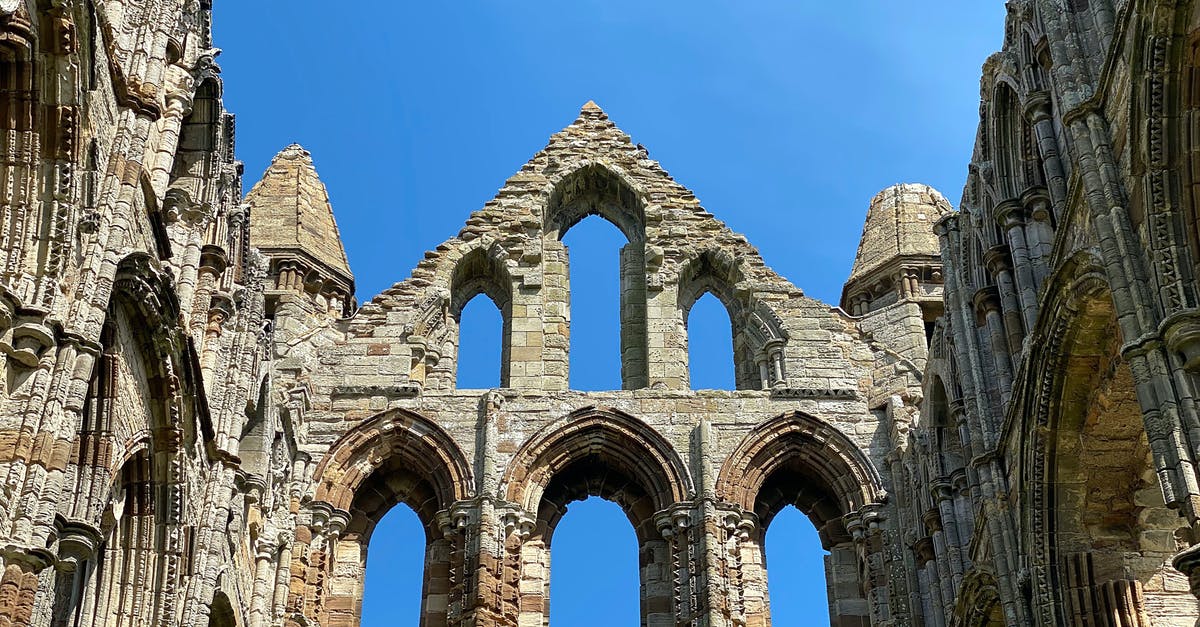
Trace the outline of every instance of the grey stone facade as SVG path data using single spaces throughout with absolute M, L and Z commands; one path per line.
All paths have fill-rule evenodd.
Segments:
M 775 513 L 792 504 L 812 518 L 825 549 L 831 625 L 1062 625 L 1165 626 L 1197 624 L 1200 583 L 1197 377 L 1200 373 L 1196 135 L 1200 126 L 1200 5 L 1158 0 L 1011 0 L 1003 49 L 984 64 L 978 137 L 959 211 L 927 185 L 897 185 L 873 197 L 840 308 L 814 300 L 769 269 L 745 238 L 729 230 L 592 102 L 404 280 L 359 306 L 328 195 L 306 150 L 289 145 L 245 196 L 211 36 L 211 5 L 203 0 L 0 0 L 0 353 L 0 626 L 358 625 L 369 539 L 378 520 L 398 502 L 412 507 L 427 530 L 422 625 L 544 625 L 549 621 L 549 542 L 568 503 L 594 494 L 618 503 L 632 521 L 639 546 L 643 625 L 765 626 L 771 624 L 762 541 Z M 561 237 L 589 214 L 613 222 L 629 242 L 621 251 L 622 391 L 570 391 L 569 253 Z M 724 303 L 732 322 L 736 391 L 690 390 L 686 322 L 692 304 L 708 292 Z M 457 389 L 458 323 L 464 304 L 481 293 L 495 303 L 504 318 L 501 389 Z

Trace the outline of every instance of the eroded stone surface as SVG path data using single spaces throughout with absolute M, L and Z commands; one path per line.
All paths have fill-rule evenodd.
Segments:
M 1191 120 L 1197 111 L 1193 45 L 1200 12 L 1184 2 L 1011 0 L 1003 49 L 984 64 L 980 127 L 959 212 L 929 186 L 903 183 L 874 196 L 840 309 L 815 300 L 765 266 L 754 247 L 719 221 L 592 102 L 411 274 L 360 307 L 327 193 L 306 150 L 287 146 L 245 198 L 211 36 L 208 2 L 0 2 L 0 233 L 0 626 L 356 625 L 367 551 L 375 523 L 398 502 L 411 506 L 427 529 L 423 625 L 546 625 L 553 530 L 569 503 L 592 494 L 613 500 L 629 515 L 638 544 L 644 625 L 766 626 L 771 622 L 763 534 L 779 509 L 793 504 L 812 519 L 824 544 L 832 625 L 1190 625 L 1196 622 L 1200 551 L 1193 547 L 1200 496 L 1194 390 L 1200 355 Z M 613 222 L 630 242 L 621 250 L 622 391 L 569 391 L 570 324 L 567 230 L 592 213 Z M 685 322 L 691 306 L 707 292 L 722 300 L 732 320 L 736 390 L 690 390 Z M 457 389 L 458 319 L 465 303 L 482 292 L 498 306 L 505 322 L 501 389 Z

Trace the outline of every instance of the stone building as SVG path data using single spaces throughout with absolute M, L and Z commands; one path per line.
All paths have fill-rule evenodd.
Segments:
M 211 0 L 0 0 L 0 492 L 0 624 L 60 627 L 357 625 L 371 531 L 391 506 L 408 504 L 426 528 L 422 625 L 540 625 L 548 623 L 550 542 L 568 503 L 593 494 L 618 503 L 634 525 L 638 547 L 644 625 L 766 626 L 770 620 L 762 539 L 776 512 L 793 504 L 813 520 L 825 551 L 831 622 L 835 626 L 1196 625 L 1200 587 L 1200 389 L 1200 200 L 1200 4 L 1165 0 L 1010 0 L 1003 48 L 983 66 L 979 131 L 960 208 L 923 184 L 898 185 L 874 196 L 840 308 L 816 301 L 766 267 L 749 242 L 723 225 L 592 102 L 405 279 L 360 306 L 326 191 L 306 150 L 287 146 L 245 196 L 211 33 Z M 621 251 L 622 391 L 569 390 L 569 255 L 562 236 L 589 214 L 611 221 L 629 241 Z M 687 360 L 687 314 L 705 293 L 720 299 L 731 317 L 736 391 L 691 390 Z M 458 324 L 464 304 L 481 293 L 499 308 L 504 322 L 501 389 L 457 389 Z

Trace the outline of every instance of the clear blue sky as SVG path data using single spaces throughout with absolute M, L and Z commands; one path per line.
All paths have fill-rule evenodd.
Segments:
M 716 216 L 749 238 L 768 263 L 811 295 L 835 305 L 854 255 L 868 201 L 879 189 L 898 182 L 931 183 L 958 204 L 976 127 L 980 65 L 1002 43 L 1004 3 L 999 0 L 887 0 L 716 2 L 597 0 L 498 2 L 359 2 L 350 10 L 318 0 L 216 0 L 215 25 L 229 108 L 238 115 L 238 157 L 245 162 L 248 189 L 278 150 L 295 141 L 309 149 L 330 192 L 362 302 L 407 275 L 425 251 L 457 233 L 469 212 L 478 208 L 555 133 L 573 120 L 582 104 L 593 99 Z M 552 619 L 556 626 L 637 624 L 637 559 L 632 529 L 613 505 L 592 500 L 575 504 L 553 537 Z M 581 389 L 618 388 L 616 250 L 624 241 L 614 227 L 592 217 L 568 232 L 574 285 L 590 285 L 572 294 L 572 386 Z M 363 625 L 414 625 L 420 586 L 421 534 L 413 513 L 399 506 L 386 517 L 371 544 Z M 825 604 L 821 552 L 810 524 L 797 512 L 784 512 L 768 531 L 769 580 L 776 626 L 821 624 Z M 715 300 L 704 299 L 689 320 L 694 387 L 732 387 L 728 320 Z M 499 316 L 484 299 L 475 299 L 464 313 L 462 386 L 487 387 L 498 381 Z

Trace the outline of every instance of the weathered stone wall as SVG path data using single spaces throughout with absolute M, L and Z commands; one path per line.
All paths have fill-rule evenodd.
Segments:
M 752 247 L 716 220 L 590 102 L 575 123 L 559 134 L 454 238 L 428 254 L 411 278 L 382 293 L 345 321 L 313 316 L 307 300 L 279 301 L 276 332 L 277 386 L 304 389 L 307 405 L 296 421 L 303 451 L 316 467 L 314 502 L 300 512 L 301 535 L 313 538 L 292 570 L 309 569 L 305 581 L 294 581 L 291 606 L 308 617 L 341 625 L 355 622 L 367 541 L 377 519 L 398 501 L 411 505 L 435 537 L 453 546 L 430 571 L 444 568 L 473 583 L 436 583 L 446 592 L 426 614 L 453 623 L 475 620 L 540 624 L 545 620 L 548 546 L 556 519 L 570 501 L 595 493 L 619 502 L 631 517 L 643 548 L 644 618 L 654 624 L 687 618 L 715 624 L 768 621 L 761 551 L 762 533 L 777 509 L 792 502 L 814 518 L 835 558 L 830 572 L 840 581 L 836 621 L 907 619 L 907 580 L 879 535 L 892 534 L 885 495 L 895 416 L 911 421 L 903 399 L 915 397 L 925 340 L 921 309 L 913 300 L 874 315 L 870 332 L 841 311 L 809 298 L 765 267 Z M 562 232 L 590 212 L 611 220 L 631 239 L 623 253 L 624 283 L 638 288 L 623 304 L 624 392 L 566 392 L 570 300 Z M 458 312 L 478 292 L 490 296 L 504 315 L 507 378 L 500 391 L 454 390 Z M 733 319 L 739 391 L 689 391 L 685 315 L 706 291 L 723 300 Z M 392 474 L 429 454 L 457 461 L 447 469 L 411 470 L 403 480 Z M 400 442 L 431 430 L 440 434 L 430 448 Z M 773 439 L 755 432 L 774 422 L 781 424 Z M 747 446 L 762 457 L 736 459 Z
M 1196 622 L 1197 543 L 1200 339 L 1194 145 L 1200 12 L 1192 2 L 1011 0 L 1002 49 L 983 66 L 979 131 L 959 212 L 928 186 L 907 183 L 882 191 L 869 204 L 862 242 L 839 309 L 816 301 L 766 267 L 752 245 L 718 221 L 592 103 L 405 279 L 359 308 L 327 193 L 307 151 L 285 148 L 245 200 L 205 2 L 40 1 L 0 0 L 0 249 L 0 625 L 356 625 L 374 523 L 399 502 L 412 507 L 427 529 L 423 625 L 545 625 L 549 606 L 549 545 L 568 503 L 594 494 L 618 503 L 630 517 L 639 545 L 644 624 L 769 625 L 770 615 L 762 541 L 774 514 L 792 504 L 812 518 L 825 549 L 832 625 L 1184 625 Z M 614 223 L 629 241 L 621 252 L 622 391 L 568 391 L 570 333 L 568 229 L 592 213 Z M 722 301 L 732 321 L 736 391 L 691 391 L 685 322 L 692 305 L 707 292 Z M 456 390 L 460 310 L 478 293 L 494 301 L 505 320 L 501 389 Z

